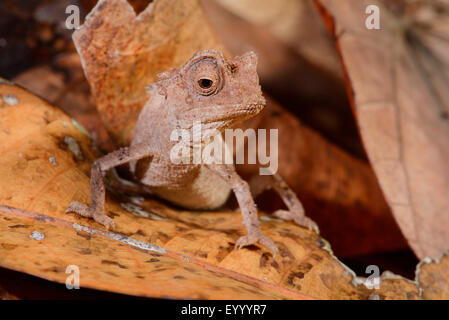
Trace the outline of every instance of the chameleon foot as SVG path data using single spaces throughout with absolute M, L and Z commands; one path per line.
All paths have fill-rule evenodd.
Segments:
M 240 237 L 237 241 L 235 245 L 236 249 L 241 249 L 242 247 L 257 243 L 258 243 L 264 246 L 273 252 L 273 258 L 275 257 L 278 251 L 278 249 L 274 242 L 269 238 L 263 235 L 261 231 L 260 231 L 252 233 L 250 232 L 248 235 Z
M 115 225 L 112 219 L 104 214 L 105 213 L 99 213 L 95 211 L 90 207 L 82 203 L 78 202 L 72 202 L 66 210 L 65 213 L 72 212 L 76 213 L 84 217 L 92 218 L 97 222 L 101 224 L 106 227 L 107 230 L 109 230 L 109 227 L 115 228 Z
M 273 213 L 273 215 L 283 220 L 295 222 L 297 225 L 305 227 L 309 229 L 309 230 L 313 230 L 318 234 L 319 234 L 319 230 L 318 226 L 314 221 L 303 214 L 285 210 L 278 210 Z

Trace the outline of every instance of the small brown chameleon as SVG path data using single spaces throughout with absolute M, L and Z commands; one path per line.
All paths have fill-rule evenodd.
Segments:
M 303 207 L 294 193 L 286 184 L 278 174 L 255 176 L 249 184 L 240 177 L 232 164 L 174 164 L 169 155 L 174 143 L 170 138 L 171 132 L 180 128 L 190 130 L 195 121 L 199 121 L 203 124 L 200 130 L 215 129 L 222 131 L 258 114 L 265 105 L 256 69 L 258 57 L 252 52 L 226 61 L 220 53 L 210 49 L 196 54 L 182 67 L 172 69 L 159 75 L 159 79 L 147 89 L 151 96 L 139 115 L 131 145 L 108 154 L 94 162 L 91 171 L 91 207 L 75 201 L 71 203 L 65 212 L 75 212 L 85 217 L 90 217 L 102 224 L 108 229 L 115 226 L 113 220 L 104 214 L 105 190 L 103 179 L 107 171 L 117 166 L 128 163 L 135 180 L 146 187 L 156 195 L 177 205 L 191 209 L 217 209 L 226 202 L 232 190 L 236 196 L 248 234 L 238 239 L 236 243 L 237 248 L 257 243 L 264 245 L 276 254 L 277 248 L 273 241 L 262 233 L 255 203 L 253 198 L 268 188 L 273 188 L 282 198 L 289 210 L 279 210 L 274 213 L 277 217 L 286 220 L 292 220 L 299 225 L 318 230 L 316 224 L 305 216 Z

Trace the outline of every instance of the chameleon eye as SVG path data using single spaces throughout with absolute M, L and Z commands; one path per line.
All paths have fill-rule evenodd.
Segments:
M 211 87 L 213 83 L 213 80 L 206 78 L 201 78 L 198 82 L 199 86 L 203 89 L 207 89 Z
M 206 77 L 205 75 L 201 75 L 197 81 L 197 89 L 198 93 L 204 96 L 208 96 L 213 94 L 217 92 L 219 80 L 220 80 L 218 74 L 214 73 L 209 73 Z

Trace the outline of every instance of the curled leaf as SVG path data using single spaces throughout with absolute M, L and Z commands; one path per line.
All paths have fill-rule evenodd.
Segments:
M 73 40 L 80 55 L 85 73 L 96 101 L 96 105 L 105 126 L 116 142 L 123 145 L 129 144 L 133 133 L 135 123 L 142 107 L 149 97 L 144 88 L 149 84 L 155 81 L 158 74 L 172 67 L 182 65 L 198 51 L 214 48 L 223 52 L 223 48 L 211 28 L 203 27 L 208 23 L 198 0 L 155 1 L 137 16 L 132 6 L 125 0 L 112 1 L 100 0 L 87 17 L 85 23 L 73 35 Z
M 386 198 L 401 229 L 417 256 L 438 258 L 449 246 L 449 98 L 449 23 L 449 1 L 386 1 L 350 0 L 344 1 L 318 0 L 324 17 L 335 36 L 346 72 L 355 114 L 359 125 L 363 143 Z M 380 10 L 382 26 L 380 30 L 367 29 L 364 22 L 367 17 L 364 13 L 368 5 L 377 5 Z

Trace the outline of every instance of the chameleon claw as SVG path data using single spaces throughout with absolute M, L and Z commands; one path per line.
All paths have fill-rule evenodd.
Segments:
M 86 205 L 82 203 L 74 201 L 75 202 L 71 202 L 67 209 L 65 211 L 66 214 L 70 212 L 73 212 L 78 214 L 84 217 L 92 217 L 92 214 L 90 209 L 91 208 Z
M 82 203 L 76 201 L 71 203 L 70 204 L 66 210 L 65 213 L 73 212 L 82 216 L 85 217 L 94 219 L 97 222 L 105 226 L 106 230 L 109 230 L 109 228 L 115 229 L 115 225 L 114 220 L 102 213 L 95 212 L 92 208 Z
M 307 228 L 312 231 L 312 230 L 319 234 L 319 227 L 314 221 L 303 214 L 298 214 L 294 212 L 285 210 L 277 210 L 272 214 L 276 217 L 286 221 L 292 221 L 296 223 L 298 225 Z
M 254 236 L 249 234 L 245 236 L 240 237 L 237 241 L 235 245 L 236 250 L 237 249 L 241 249 L 242 247 L 257 243 L 258 243 L 264 246 L 268 249 L 272 251 L 273 255 L 273 258 L 275 258 L 277 253 L 278 253 L 278 249 L 274 242 L 268 237 L 264 235 L 260 232 L 257 232 Z
M 109 217 L 103 213 L 96 213 L 93 215 L 93 219 L 97 222 L 105 226 L 106 230 L 109 231 L 110 226 L 112 230 L 115 230 L 115 224 L 112 218 Z

